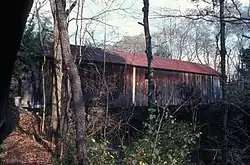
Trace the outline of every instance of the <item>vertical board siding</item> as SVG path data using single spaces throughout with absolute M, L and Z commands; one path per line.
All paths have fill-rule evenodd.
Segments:
M 97 106 L 106 105 L 107 101 L 107 95 L 109 96 L 108 103 L 110 107 L 126 107 L 130 106 L 132 97 L 132 93 L 131 86 L 132 88 L 131 79 L 131 68 L 124 65 L 111 64 L 107 63 L 105 66 L 105 74 L 104 71 L 104 67 L 102 63 L 83 63 L 79 68 L 84 95 L 84 99 L 92 106 Z
M 147 85 L 147 81 L 145 76 L 147 75 L 147 71 L 146 69 L 137 67 L 136 72 L 136 91 L 135 102 L 137 106 L 146 106 L 147 104 L 147 96 L 148 90 Z
M 187 87 L 195 93 L 190 96 L 193 99 L 200 100 L 204 103 L 210 103 L 216 101 L 215 87 L 218 91 L 218 85 L 213 85 L 215 80 L 217 84 L 218 84 L 218 80 L 212 76 L 206 75 L 202 75 L 190 73 L 175 72 L 173 71 L 154 70 L 155 97 L 157 104 L 164 106 L 168 104 L 174 105 L 178 104 L 182 104 L 184 102 L 184 96 L 182 92 L 182 88 L 179 86 L 183 86 Z M 147 74 L 147 68 L 137 68 L 136 77 L 136 105 L 141 106 L 147 106 L 147 82 L 145 79 L 145 74 Z
M 108 102 L 110 107 L 117 107 L 128 108 L 133 105 L 133 90 L 135 91 L 134 96 L 134 106 L 147 106 L 147 96 L 148 92 L 147 77 L 147 68 L 135 67 L 134 71 L 136 72 L 134 81 L 133 78 L 133 66 L 129 65 L 106 63 L 105 74 L 105 78 L 103 75 L 103 63 L 83 63 L 79 68 L 79 70 L 81 77 L 85 100 L 92 100 L 91 104 L 97 103 L 106 104 L 107 93 L 109 94 L 109 98 Z M 154 70 L 154 79 L 155 91 L 154 96 L 157 104 L 162 106 L 171 105 L 182 104 L 188 100 L 194 99 L 203 101 L 203 103 L 209 103 L 214 102 L 219 99 L 220 95 L 219 82 L 219 78 L 214 76 L 196 74 L 161 70 Z M 184 88 L 192 91 L 184 93 Z M 133 88 L 133 81 L 136 82 L 135 83 Z M 105 88 L 108 87 L 108 90 Z
M 132 104 L 132 80 L 131 82 L 132 78 L 133 70 L 131 66 L 127 65 L 125 65 L 124 70 L 124 76 L 123 74 L 124 80 L 124 86 L 123 90 L 122 95 L 119 100 L 117 107 L 122 107 L 122 102 L 125 102 L 125 104 L 124 108 L 127 108 L 131 106 Z

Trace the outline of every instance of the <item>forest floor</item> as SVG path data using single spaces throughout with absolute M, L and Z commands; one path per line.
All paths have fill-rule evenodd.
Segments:
M 38 130 L 38 124 L 37 120 L 33 114 L 29 112 L 25 112 L 27 113 L 21 113 L 19 119 L 19 123 L 16 127 L 14 131 L 5 139 L 4 144 L 0 147 L 2 148 L 0 152 L 0 164 L 7 165 L 47 165 L 52 164 L 52 154 L 47 150 L 53 146 L 48 142 L 49 141 L 43 140 L 42 136 L 39 135 Z M 40 139 L 40 143 L 39 140 L 37 140 Z

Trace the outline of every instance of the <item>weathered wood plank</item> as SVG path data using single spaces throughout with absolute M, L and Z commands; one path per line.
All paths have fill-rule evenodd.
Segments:
M 104 86 L 108 86 L 109 99 L 109 103 L 111 107 L 122 107 L 127 108 L 133 105 L 133 99 L 136 106 L 147 106 L 147 82 L 146 78 L 147 70 L 146 68 L 139 67 L 135 67 L 128 65 L 106 63 L 105 73 L 105 77 L 103 77 L 103 63 L 84 63 L 79 67 L 83 84 L 85 95 L 88 99 L 92 99 L 99 96 L 99 101 L 105 103 L 105 97 L 104 96 L 107 91 Z M 175 104 L 179 104 L 183 102 L 183 95 L 181 95 L 181 85 L 189 86 L 191 88 L 196 92 L 200 90 L 198 94 L 202 97 L 205 102 L 214 102 L 218 97 L 218 91 L 219 79 L 214 76 L 201 75 L 197 74 L 160 70 L 155 70 L 154 72 L 155 94 L 155 98 L 158 104 L 162 106 L 166 105 L 168 102 L 173 105 Z M 135 71 L 135 74 L 132 72 Z

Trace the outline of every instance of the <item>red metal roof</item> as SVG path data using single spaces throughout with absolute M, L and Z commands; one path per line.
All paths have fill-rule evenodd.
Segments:
M 112 63 L 125 64 L 142 67 L 147 67 L 147 56 L 145 55 L 140 54 L 121 51 L 113 50 L 105 50 L 105 54 L 103 50 L 104 49 L 97 48 L 85 47 L 82 51 L 84 55 L 81 57 L 85 60 L 98 61 L 103 62 L 104 60 L 104 53 L 105 55 L 105 61 L 108 62 Z M 153 62 L 152 63 L 152 67 L 155 69 L 170 70 L 174 71 L 185 72 L 201 74 L 211 75 L 218 76 L 219 74 L 218 72 L 210 67 L 201 64 L 183 61 L 168 58 L 159 56 L 154 56 Z M 79 54 L 79 46 L 74 46 L 74 50 L 73 48 L 72 50 L 73 46 L 71 46 L 72 54 Z

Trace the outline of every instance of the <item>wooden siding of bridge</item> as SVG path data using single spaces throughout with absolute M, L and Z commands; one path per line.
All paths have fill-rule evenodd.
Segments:
M 146 68 L 127 65 L 108 63 L 105 64 L 105 75 L 103 75 L 104 67 L 102 63 L 86 63 L 80 66 L 79 70 L 81 74 L 82 82 L 85 95 L 85 100 L 91 100 L 91 105 L 98 106 L 95 104 L 104 104 L 108 103 L 110 107 L 120 107 L 127 108 L 133 105 L 138 106 L 147 106 L 147 81 L 146 77 L 147 73 L 147 69 Z M 154 70 L 155 94 L 154 92 L 156 104 L 163 106 L 168 104 L 169 105 L 174 105 L 181 104 L 188 98 L 184 98 L 182 94 L 180 94 L 181 90 L 181 86 L 191 87 L 192 89 L 196 91 L 196 97 L 204 103 L 208 103 L 213 102 L 218 99 L 218 94 L 217 90 L 218 86 L 218 78 L 214 76 L 205 75 L 190 73 L 178 72 L 163 70 Z M 107 93 L 109 94 L 107 98 Z

